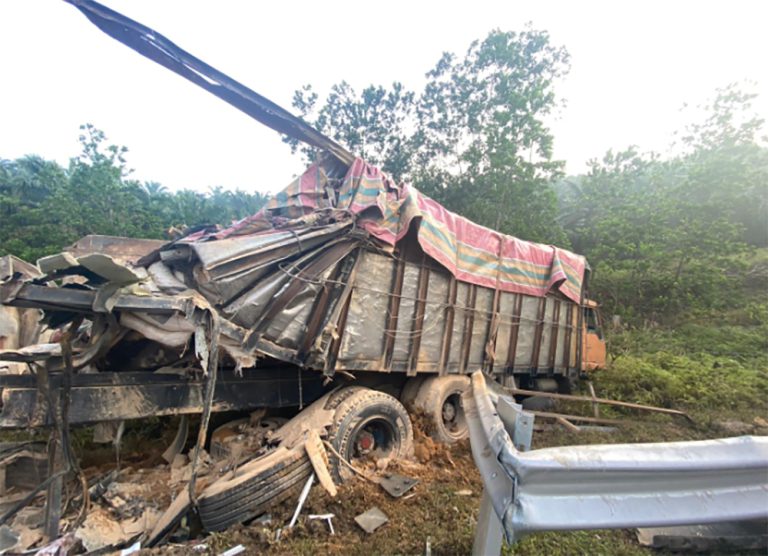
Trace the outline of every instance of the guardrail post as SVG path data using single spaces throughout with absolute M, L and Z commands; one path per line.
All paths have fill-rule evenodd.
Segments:
M 501 522 L 495 512 L 493 507 L 491 498 L 486 489 L 484 488 L 481 501 L 477 527 L 472 550 L 472 555 L 475 556 L 497 555 L 501 553 L 503 537 L 503 528 Z
M 485 488 L 482 495 L 475 538 L 474 539 L 472 552 L 473 556 L 487 556 L 500 554 L 503 540 L 503 526 L 493 507 L 491 497 Z M 534 416 L 523 411 L 520 405 L 516 404 L 511 398 L 500 397 L 496 408 L 500 417 L 516 448 L 520 451 L 530 451 L 533 431 Z

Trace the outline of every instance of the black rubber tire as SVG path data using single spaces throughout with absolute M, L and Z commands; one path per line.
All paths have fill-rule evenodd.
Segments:
M 416 376 L 407 379 L 401 391 L 399 398 L 402 404 L 410 411 L 414 411 L 415 409 L 414 404 L 420 388 L 426 377 L 422 376 Z
M 272 506 L 288 498 L 301 489 L 312 471 L 311 464 L 303 448 L 289 451 L 276 450 L 241 467 L 234 477 L 226 476 L 211 484 L 200 496 L 198 502 L 200 517 L 206 531 L 220 531 L 234 524 L 245 522 L 263 513 Z M 248 471 L 249 467 L 256 470 L 252 472 Z
M 375 432 L 373 436 L 380 435 L 381 447 L 376 455 L 394 459 L 411 457 L 413 453 L 413 430 L 407 410 L 396 398 L 383 392 L 359 387 L 350 387 L 356 389 L 344 397 L 337 407 L 329 433 L 330 441 L 336 451 L 348 461 L 353 461 L 355 454 L 355 445 L 358 436 L 364 429 L 368 430 L 372 428 Z M 352 477 L 352 472 L 336 457 L 331 457 L 331 472 L 337 480 L 342 481 Z
M 331 393 L 325 404 L 325 409 L 331 410 L 332 409 L 336 409 L 342 402 L 355 393 L 362 390 L 366 390 L 367 388 L 357 385 L 343 387 Z
M 469 437 L 469 431 L 460 395 L 470 387 L 470 378 L 465 375 L 445 375 L 443 376 L 432 376 L 423 381 L 413 403 L 414 410 L 423 413 L 428 421 L 429 432 L 432 438 L 439 442 L 451 444 Z M 448 410 L 452 411 L 452 417 L 449 421 L 445 419 Z

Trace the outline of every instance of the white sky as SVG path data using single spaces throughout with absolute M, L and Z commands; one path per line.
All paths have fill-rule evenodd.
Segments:
M 568 105 L 553 124 L 556 157 L 567 161 L 568 172 L 582 172 L 587 160 L 635 143 L 643 150 L 666 151 L 674 133 L 695 114 L 680 114 L 682 104 L 698 105 L 713 96 L 715 88 L 750 79 L 761 96 L 755 109 L 768 119 L 768 2 L 756 1 L 512 1 L 417 2 L 297 1 L 282 2 L 171 0 L 103 0 L 108 6 L 158 31 L 188 51 L 289 110 L 293 90 L 309 82 L 321 93 L 343 78 L 359 90 L 370 83 L 388 84 L 395 80 L 421 91 L 425 74 L 445 50 L 463 54 L 472 40 L 484 38 L 491 29 L 518 30 L 529 20 L 536 28 L 549 30 L 553 44 L 566 46 L 571 55 L 572 71 L 556 90 Z M 276 192 L 303 168 L 299 158 L 292 156 L 277 134 L 213 96 L 108 37 L 71 6 L 58 0 L 0 0 L 0 159 L 34 153 L 63 162 L 78 154 L 78 125 L 89 122 L 104 130 L 112 143 L 129 146 L 128 161 L 136 179 L 158 181 L 170 189 L 191 188 L 202 191 L 212 186 Z

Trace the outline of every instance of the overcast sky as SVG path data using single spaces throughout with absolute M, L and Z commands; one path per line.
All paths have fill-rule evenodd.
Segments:
M 165 35 L 183 48 L 289 110 L 293 90 L 308 82 L 321 92 L 343 79 L 360 89 L 369 84 L 388 84 L 396 80 L 417 91 L 443 51 L 463 53 L 472 40 L 484 38 L 491 29 L 519 30 L 530 20 L 535 28 L 549 30 L 553 44 L 566 46 L 571 55 L 571 72 L 556 91 L 568 104 L 552 124 L 556 157 L 566 161 L 569 173 L 583 172 L 587 160 L 635 143 L 643 150 L 667 151 L 674 132 L 696 115 L 679 111 L 685 103 L 696 106 L 712 96 L 715 89 L 736 81 L 751 80 L 760 96 L 755 109 L 768 118 L 768 1 L 617 1 L 603 2 L 489 1 L 439 2 L 395 1 L 379 2 L 293 1 L 287 2 L 159 0 L 104 0 L 105 4 Z M 211 186 L 275 192 L 303 168 L 277 134 L 208 93 L 108 37 L 71 6 L 58 0 L 0 0 L 0 159 L 35 153 L 64 163 L 79 152 L 77 126 L 88 121 L 104 131 L 112 142 L 129 147 L 128 161 L 138 179 L 158 181 L 170 189 L 191 188 L 202 191 Z

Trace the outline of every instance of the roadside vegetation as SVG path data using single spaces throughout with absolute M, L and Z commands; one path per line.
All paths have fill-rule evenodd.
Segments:
M 485 225 L 522 238 L 565 246 L 586 256 L 592 268 L 589 296 L 601 302 L 610 352 L 608 369 L 596 372 L 593 380 L 600 396 L 687 410 L 698 424 L 691 428 L 668 417 L 645 417 L 616 435 L 543 433 L 537 445 L 583 442 L 648 441 L 766 433 L 768 410 L 768 160 L 764 122 L 750 111 L 754 96 L 733 85 L 716 91 L 702 118 L 680 131 L 671 153 L 643 153 L 630 146 L 598 156 L 583 175 L 565 176 L 562 162 L 552 158 L 553 137 L 545 123 L 558 107 L 557 84 L 568 72 L 568 51 L 552 44 L 546 32 L 527 29 L 520 33 L 495 31 L 472 45 L 463 57 L 446 53 L 429 73 L 423 91 L 407 91 L 401 84 L 369 86 L 358 93 L 346 81 L 336 85 L 322 98 L 309 84 L 296 92 L 293 108 L 320 130 L 451 208 Z M 127 148 L 110 145 L 102 131 L 88 124 L 82 128 L 82 152 L 65 167 L 36 155 L 0 162 L 0 256 L 9 253 L 31 260 L 60 250 L 87 233 L 165 238 L 170 230 L 209 224 L 225 224 L 258 211 L 268 197 L 259 192 L 227 191 L 214 186 L 206 195 L 188 190 L 170 192 L 158 183 L 132 181 L 126 161 Z M 273 547 L 256 532 L 236 530 L 212 538 L 223 546 L 246 537 L 262 550 L 308 553 L 333 550 L 367 552 L 423 552 L 426 536 L 431 535 L 434 553 L 468 552 L 479 499 L 455 494 L 464 487 L 479 493 L 479 483 L 464 445 L 442 460 L 408 515 L 419 524 L 420 536 L 379 535 L 377 544 L 366 544 L 356 530 L 342 528 L 338 538 L 320 543 L 302 529 L 280 547 Z M 628 531 L 537 535 L 520 543 L 514 554 L 634 554 L 642 552 Z M 354 508 L 332 508 L 314 492 L 308 507 L 350 516 Z M 387 502 L 361 486 L 363 504 Z M 286 140 L 310 161 L 317 153 Z

